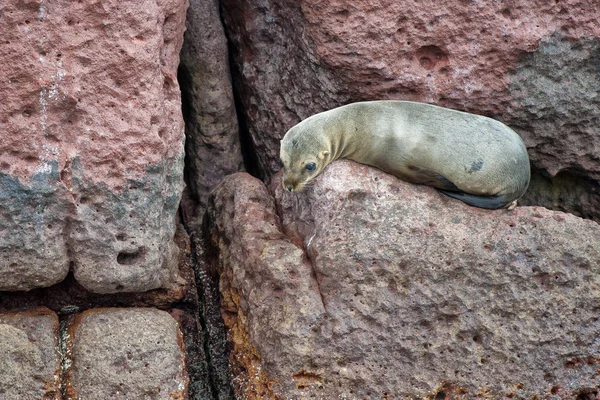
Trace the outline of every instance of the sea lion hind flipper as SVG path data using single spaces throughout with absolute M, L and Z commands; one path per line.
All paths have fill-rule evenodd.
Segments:
M 460 191 L 450 191 L 439 189 L 439 191 L 451 197 L 462 201 L 470 205 L 482 208 L 489 209 L 497 209 L 502 208 L 506 206 L 511 203 L 511 200 L 502 195 L 490 196 L 484 196 L 476 195 Z

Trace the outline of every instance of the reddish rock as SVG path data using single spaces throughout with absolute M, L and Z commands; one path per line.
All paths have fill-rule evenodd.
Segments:
M 373 168 L 341 160 L 328 167 L 311 188 L 296 195 L 283 193 L 277 176 L 272 185 L 281 219 L 264 185 L 244 173 L 231 176 L 215 191 L 209 210 L 209 235 L 214 264 L 221 273 L 222 311 L 238 363 L 244 367 L 237 382 L 245 383 L 241 398 L 416 398 L 450 396 L 497 398 L 509 397 L 573 398 L 600 386 L 600 355 L 596 343 L 600 330 L 597 321 L 600 267 L 600 224 L 540 207 L 518 207 L 515 211 L 477 209 L 445 196 L 428 187 L 408 184 Z
M 238 173 L 228 177 L 213 192 L 207 211 L 210 239 L 210 253 L 218 252 L 218 258 L 211 258 L 211 265 L 220 276 L 220 284 L 222 313 L 228 332 L 228 340 L 233 347 L 231 355 L 231 364 L 236 376 L 234 380 L 237 398 L 275 399 L 280 390 L 273 387 L 273 378 L 289 380 L 289 371 L 301 371 L 312 356 L 318 341 L 317 335 L 325 313 L 311 266 L 300 247 L 292 243 L 282 234 L 274 203 L 265 186 L 259 181 L 244 173 Z
M 490 3 L 456 0 L 440 3 L 436 1 L 393 1 L 305 0 L 294 2 L 280 0 L 254 1 L 222 0 L 228 35 L 232 44 L 236 78 L 244 118 L 255 147 L 261 171 L 268 178 L 279 169 L 279 141 L 290 126 L 315 113 L 357 100 L 396 99 L 422 101 L 497 118 L 518 131 L 525 139 L 535 171 L 549 179 L 561 173 L 568 178 L 583 177 L 593 180 L 594 193 L 591 202 L 569 194 L 570 187 L 554 181 L 555 190 L 548 192 L 544 186 L 533 185 L 525 201 L 552 206 L 560 202 L 567 210 L 600 220 L 600 162 L 597 155 L 600 147 L 600 127 L 597 65 L 600 52 L 600 9 L 588 1 L 550 2 L 542 0 L 515 0 Z
M 97 309 L 86 311 L 71 321 L 68 332 L 67 343 L 67 355 L 71 362 L 65 378 L 66 392 L 69 398 L 101 399 L 118 398 L 136 399 L 147 397 L 155 399 L 186 399 L 188 382 L 185 365 L 185 351 L 183 347 L 183 339 L 177 323 L 168 313 L 155 309 L 130 308 L 128 309 Z
M 186 3 L 178 0 L 127 2 L 113 0 L 100 2 L 44 1 L 24 1 L 8 0 L 0 5 L 0 63 L 11 67 L 0 70 L 0 80 L 4 82 L 0 107 L 1 150 L 0 155 L 0 249 L 1 253 L 0 270 L 4 278 L 0 284 L 0 290 L 27 290 L 51 285 L 63 279 L 71 268 L 80 283 L 90 291 L 99 293 L 140 291 L 172 286 L 176 279 L 177 250 L 173 240 L 176 213 L 183 185 L 182 179 L 184 130 L 176 73 L 183 36 Z
M 0 398 L 5 399 L 58 400 L 62 399 L 60 387 L 61 361 L 58 346 L 58 333 L 59 323 L 57 315 L 45 307 L 26 312 L 10 313 L 0 313 Z
M 189 210 L 190 218 L 195 217 L 194 212 L 202 216 L 209 193 L 226 175 L 243 169 L 243 164 L 239 138 L 238 124 L 231 83 L 228 54 L 227 41 L 219 14 L 218 3 L 212 0 L 191 0 L 188 11 L 184 44 L 181 53 L 181 64 L 179 70 L 179 76 L 184 106 L 184 117 L 186 121 L 186 161 L 188 190 L 197 203 L 199 210 Z

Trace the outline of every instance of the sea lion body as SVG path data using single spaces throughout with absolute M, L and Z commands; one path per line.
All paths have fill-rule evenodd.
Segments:
M 433 186 L 450 196 L 475 206 L 494 209 L 516 204 L 516 200 L 522 196 L 528 187 L 530 178 L 530 166 L 526 148 L 518 134 L 500 122 L 486 117 L 422 103 L 403 101 L 371 101 L 350 104 L 311 116 L 290 129 L 281 142 L 281 161 L 284 169 L 282 181 L 284 188 L 290 191 L 299 191 L 331 162 L 339 158 L 345 158 L 376 167 L 405 181 Z

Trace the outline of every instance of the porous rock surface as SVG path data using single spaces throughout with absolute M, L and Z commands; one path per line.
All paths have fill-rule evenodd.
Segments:
M 592 179 L 593 197 L 571 195 L 572 189 L 561 180 L 552 183 L 551 191 L 536 179 L 525 199 L 530 204 L 543 204 L 600 220 L 600 117 L 597 112 L 600 107 L 597 66 L 600 59 L 600 8 L 588 1 L 550 2 L 543 0 L 515 0 L 500 2 L 447 1 L 442 4 L 434 0 L 421 1 L 303 0 L 296 2 L 281 0 L 222 0 L 227 33 L 232 42 L 236 81 L 244 115 L 263 175 L 269 177 L 279 169 L 279 140 L 291 126 L 312 114 L 350 102 L 364 100 L 395 99 L 421 101 L 493 117 L 519 131 L 527 145 L 535 172 L 548 180 L 560 174 L 572 182 L 574 177 Z
M 0 399 L 28 399 L 61 400 L 61 395 L 59 383 L 61 369 L 61 361 L 58 347 L 58 333 L 59 323 L 57 315 L 49 309 L 40 308 L 24 312 L 0 313 Z
M 147 308 L 109 308 L 89 310 L 79 315 L 70 322 L 67 340 L 67 354 L 71 362 L 66 375 L 66 393 L 69 398 L 100 399 L 118 398 L 123 399 L 139 399 L 146 398 L 171 400 L 176 399 L 183 400 L 187 398 L 188 379 L 185 367 L 185 351 L 183 347 L 183 339 L 177 323 L 173 317 L 164 311 Z
M 206 223 L 209 240 L 207 254 L 213 274 L 218 274 L 222 315 L 228 331 L 228 340 L 233 347 L 230 363 L 235 375 L 236 398 L 254 398 L 275 399 L 278 393 L 271 388 L 263 367 L 267 367 L 274 375 L 288 378 L 289 371 L 299 371 L 304 367 L 306 357 L 310 357 L 315 348 L 316 336 L 324 311 L 316 281 L 311 277 L 312 269 L 301 248 L 291 242 L 281 231 L 273 200 L 264 185 L 258 180 L 245 173 L 229 175 L 213 192 L 209 200 Z M 254 341 L 254 337 L 261 337 L 265 341 Z
M 78 282 L 90 291 L 99 293 L 140 291 L 173 286 L 176 280 L 177 249 L 173 241 L 176 213 L 183 186 L 183 154 L 184 130 L 176 73 L 183 36 L 186 2 L 177 0 L 123 2 L 116 0 L 94 2 L 6 0 L 0 6 L 0 63 L 6 67 L 0 70 L 1 90 L 0 115 L 0 273 L 0 290 L 25 290 L 57 284 L 72 269 Z
M 184 115 L 186 123 L 186 161 L 188 190 L 195 203 L 196 210 L 187 210 L 191 213 L 203 214 L 209 193 L 226 175 L 244 169 L 240 144 L 238 123 L 232 90 L 227 41 L 219 14 L 218 3 L 213 0 L 191 0 L 188 8 L 185 34 L 178 77 L 181 83 Z
M 599 312 L 600 296 L 600 226 L 595 222 L 538 207 L 518 207 L 515 211 L 475 209 L 427 187 L 409 184 L 377 170 L 345 160 L 331 164 L 309 189 L 297 194 L 282 193 L 277 175 L 271 186 L 276 202 L 260 181 L 245 174 L 234 174 L 215 190 L 209 209 L 208 235 L 214 265 L 221 273 L 222 310 L 235 354 L 232 360 L 243 366 L 236 382 L 241 398 L 325 399 L 386 398 L 497 398 L 501 397 L 563 399 L 586 395 L 600 386 Z

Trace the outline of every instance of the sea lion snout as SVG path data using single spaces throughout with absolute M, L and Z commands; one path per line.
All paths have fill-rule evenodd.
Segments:
M 293 179 L 288 178 L 290 177 L 283 177 L 282 180 L 282 187 L 288 192 L 297 192 L 301 190 L 304 186 L 304 184 L 300 181 Z
M 294 192 L 295 190 L 298 185 L 290 183 L 284 179 L 282 179 L 282 185 L 284 189 L 285 190 L 289 192 Z

